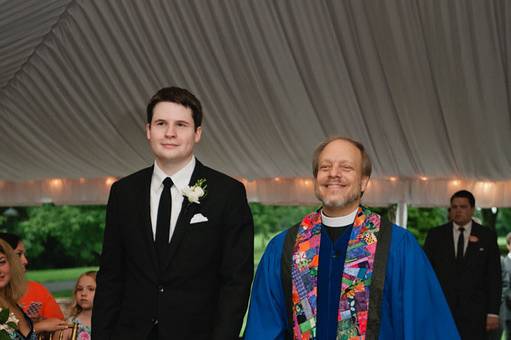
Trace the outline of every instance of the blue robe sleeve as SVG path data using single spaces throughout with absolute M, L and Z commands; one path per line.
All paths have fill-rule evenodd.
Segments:
M 258 266 L 252 290 L 245 334 L 245 340 L 278 340 L 285 339 L 285 332 L 287 328 L 287 315 L 285 299 L 281 281 L 281 259 L 286 231 L 274 237 L 268 245 L 264 253 Z
M 456 340 L 460 338 L 442 289 L 427 258 L 412 234 L 400 227 L 393 226 L 391 243 L 387 266 L 381 310 L 380 340 L 417 339 L 443 340 L 445 339 Z

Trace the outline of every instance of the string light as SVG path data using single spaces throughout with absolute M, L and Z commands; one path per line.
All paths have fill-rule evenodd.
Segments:
M 422 176 L 421 175 L 420 180 L 425 181 L 429 180 L 428 179 L 426 176 Z
M 57 179 L 51 179 L 49 182 L 50 187 L 53 189 L 57 189 L 57 190 L 62 188 L 63 186 L 63 180 L 61 179 L 55 178 Z
M 396 182 L 397 181 L 397 177 L 392 176 L 388 178 L 390 179 L 389 180 L 393 182 Z
M 490 182 L 483 182 L 481 183 L 482 189 L 485 193 L 486 192 L 490 190 L 492 185 L 492 183 Z
M 114 177 L 107 177 L 105 181 L 105 183 L 107 186 L 111 186 L 116 180 L 116 178 Z

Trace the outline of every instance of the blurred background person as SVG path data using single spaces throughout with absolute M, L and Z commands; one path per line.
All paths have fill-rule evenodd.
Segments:
M 508 254 L 501 257 L 501 264 L 503 284 L 502 301 L 500 309 L 501 321 L 501 332 L 503 331 L 505 335 L 505 339 L 511 340 L 511 291 L 510 287 L 511 273 L 511 233 L 506 234 L 506 245 L 508 250 Z
M 89 271 L 80 275 L 75 286 L 73 296 L 74 300 L 70 317 L 67 322 L 71 325 L 76 325 L 76 330 L 69 328 L 63 331 L 63 336 L 60 338 L 60 332 L 57 332 L 54 337 L 58 336 L 58 339 L 68 340 L 75 339 L 91 339 L 91 320 L 93 303 L 96 287 L 96 271 Z M 71 336 L 75 333 L 74 337 Z
M 451 195 L 450 206 L 452 221 L 446 224 L 430 229 L 425 240 L 424 249 L 427 254 L 441 284 L 462 339 L 467 340 L 473 340 L 492 339 L 500 326 L 499 313 L 502 281 L 499 250 L 495 231 L 479 224 L 473 218 L 475 210 L 475 196 L 467 190 L 461 190 Z
M 34 323 L 34 328 L 37 333 L 47 332 L 51 332 L 67 328 L 68 324 L 64 320 L 64 316 L 58 304 L 47 288 L 35 281 L 27 281 L 26 290 L 22 297 L 17 301 L 23 310 Z M 22 270 L 23 276 L 26 271 L 28 261 L 24 244 L 20 237 L 11 233 L 0 233 L 0 239 L 5 241 L 13 249 L 15 254 L 17 255 L 22 266 Z
M 23 268 L 20 262 L 16 257 L 11 247 L 4 241 L 0 239 L 0 309 L 9 308 L 9 320 L 13 316 L 18 320 L 16 329 L 6 330 L 9 334 L 9 338 L 13 340 L 36 340 L 36 335 L 34 331 L 32 322 L 19 306 L 18 302 L 25 289 L 26 285 Z

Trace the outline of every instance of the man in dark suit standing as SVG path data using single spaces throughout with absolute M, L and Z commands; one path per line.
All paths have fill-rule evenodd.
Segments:
M 199 100 L 187 90 L 175 87 L 162 88 L 151 99 L 147 107 L 146 135 L 155 158 L 154 165 L 123 178 L 112 185 L 108 202 L 105 232 L 92 317 L 92 332 L 94 340 L 111 339 L 159 339 L 222 340 L 238 338 L 248 299 L 253 272 L 253 223 L 244 187 L 241 183 L 200 163 L 193 155 L 193 148 L 201 139 L 202 108 Z
M 425 251 L 429 258 L 441 284 L 461 336 L 463 340 L 473 339 L 475 340 L 486 339 L 489 331 L 495 331 L 499 325 L 499 309 L 501 297 L 501 276 L 500 259 L 496 236 L 495 232 L 475 222 L 472 218 L 475 208 L 475 197 L 468 191 L 462 190 L 457 192 L 451 197 L 450 206 L 453 220 L 447 224 L 431 229 L 428 234 L 424 246 Z

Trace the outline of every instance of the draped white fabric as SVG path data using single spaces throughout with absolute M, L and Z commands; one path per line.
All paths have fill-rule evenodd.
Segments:
M 310 158 L 315 145 L 327 135 L 340 134 L 362 141 L 374 162 L 373 186 L 364 195 L 368 202 L 379 204 L 404 201 L 421 205 L 445 205 L 452 190 L 449 185 L 454 179 L 470 190 L 486 185 L 487 195 L 476 198 L 486 206 L 510 206 L 511 160 L 511 91 L 510 86 L 511 2 L 507 0 L 468 1 L 418 0 L 359 1 L 259 0 L 126 1 L 0 0 L 0 205 L 31 204 L 51 200 L 57 203 L 103 203 L 107 194 L 107 176 L 120 177 L 153 162 L 144 137 L 144 108 L 150 96 L 162 86 L 177 85 L 190 89 L 201 99 L 206 112 L 203 137 L 197 155 L 200 160 L 235 177 L 246 179 L 251 199 L 269 203 L 314 202 L 312 187 L 300 187 L 310 173 Z M 60 178 L 64 193 L 51 192 L 49 184 Z M 280 177 L 282 184 L 275 185 L 273 177 Z

